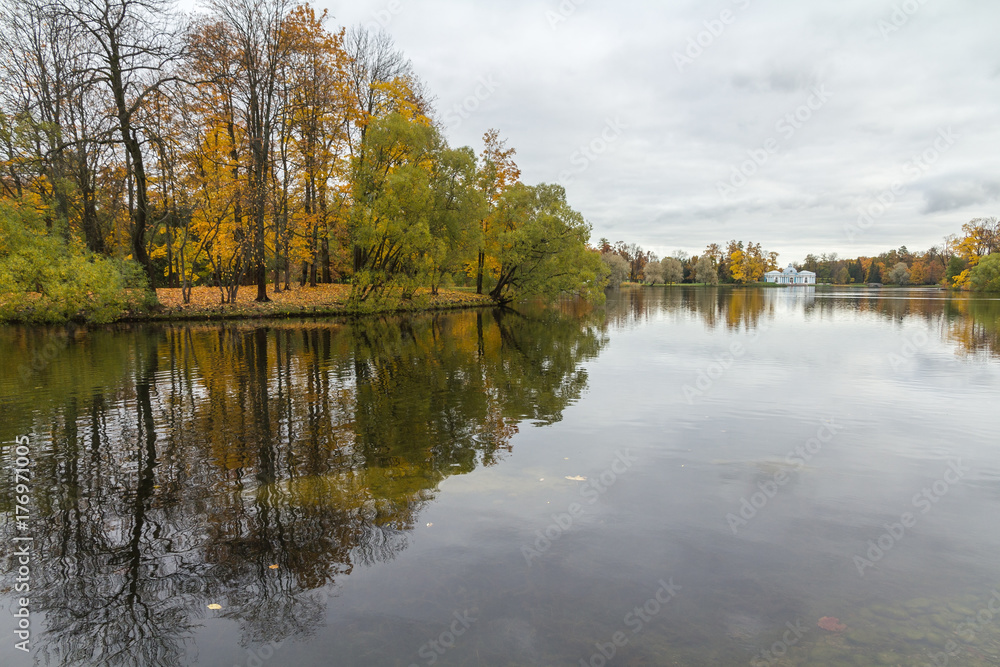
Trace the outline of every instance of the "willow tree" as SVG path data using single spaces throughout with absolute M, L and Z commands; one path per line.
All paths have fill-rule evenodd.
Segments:
M 426 253 L 428 278 L 432 294 L 436 294 L 444 277 L 451 272 L 459 271 L 464 263 L 476 253 L 482 244 L 479 223 L 485 213 L 485 200 L 476 185 L 476 156 L 469 146 L 456 149 L 444 149 L 436 156 L 432 172 L 433 210 L 430 220 L 431 243 Z
M 572 209 L 566 201 L 565 190 L 562 186 L 545 184 L 530 187 L 518 183 L 504 194 L 503 216 L 497 220 L 495 284 L 489 296 L 499 303 L 506 304 L 516 299 L 537 296 L 550 298 L 566 294 L 580 295 L 590 300 L 601 300 L 609 272 L 598 251 L 587 246 L 591 228 L 580 213 Z
M 348 227 L 356 261 L 351 298 L 356 303 L 381 294 L 393 286 L 401 286 L 411 293 L 422 271 L 421 260 L 431 245 L 430 220 L 433 204 L 431 187 L 434 157 L 440 143 L 440 136 L 426 117 L 408 118 L 402 113 L 394 113 L 376 120 L 369 126 L 360 154 L 354 158 L 352 210 Z

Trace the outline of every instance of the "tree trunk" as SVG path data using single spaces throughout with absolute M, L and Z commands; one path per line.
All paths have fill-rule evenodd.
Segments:
M 481 249 L 478 254 L 477 283 L 476 293 L 481 295 L 483 288 L 483 277 L 485 257 L 485 252 Z

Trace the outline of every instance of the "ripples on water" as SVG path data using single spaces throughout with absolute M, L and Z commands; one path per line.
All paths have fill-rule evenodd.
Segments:
M 26 532 L 15 523 L 13 479 L 0 479 L 6 564 L 19 534 L 34 537 L 31 570 L 32 654 L 40 664 L 90 665 L 412 665 L 598 665 L 614 650 L 610 664 L 910 665 L 949 659 L 967 665 L 1000 664 L 1000 592 L 984 614 L 1000 584 L 998 400 L 1000 390 L 1000 302 L 926 290 L 866 290 L 641 288 L 612 293 L 603 310 L 580 305 L 329 322 L 0 330 L 0 435 L 5 444 L 28 433 L 32 458 L 31 518 Z M 0 663 L 32 664 L 13 644 L 14 616 L 0 614 Z M 7 565 L 3 587 L 7 607 L 16 611 L 14 565 Z M 820 617 L 837 617 L 845 631 L 817 627 Z M 9 443 L 0 453 L 7 467 L 17 459 Z

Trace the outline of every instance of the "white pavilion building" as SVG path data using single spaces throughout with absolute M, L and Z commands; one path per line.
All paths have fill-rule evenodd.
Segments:
M 790 264 L 782 271 L 770 271 L 765 274 L 765 282 L 787 285 L 816 285 L 816 273 L 809 271 L 798 271 Z

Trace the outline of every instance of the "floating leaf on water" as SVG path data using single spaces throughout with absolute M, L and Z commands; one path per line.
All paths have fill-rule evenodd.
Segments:
M 833 632 L 840 632 L 846 630 L 846 626 L 839 621 L 836 617 L 821 617 L 817 624 L 821 628 Z
M 279 565 L 277 564 L 273 564 L 269 566 L 269 569 L 279 569 Z
M 214 604 L 211 604 L 207 605 L 208 609 L 215 610 L 219 610 L 222 608 L 221 605 L 213 603 Z

